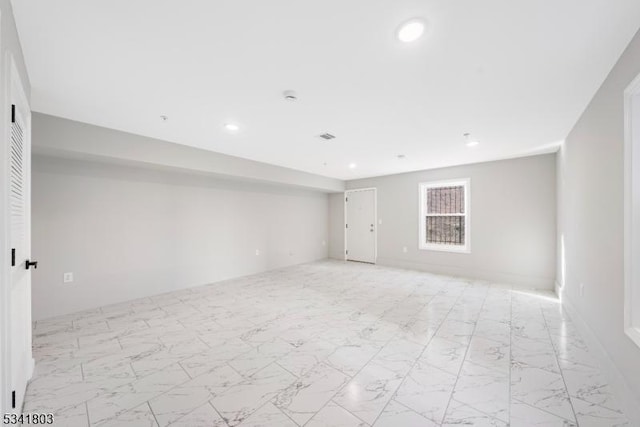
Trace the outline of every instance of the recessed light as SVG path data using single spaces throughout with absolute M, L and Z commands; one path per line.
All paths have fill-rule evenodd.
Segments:
M 357 164 L 355 163 L 351 163 L 347 166 L 351 169 L 355 169 L 357 166 Z
M 425 28 L 425 20 L 418 18 L 414 18 L 403 23 L 399 28 L 397 32 L 397 36 L 400 41 L 407 43 L 413 42 L 417 40 L 424 34 Z
M 236 132 L 240 129 L 239 125 L 238 125 L 234 123 L 225 123 L 224 126 L 225 129 L 230 132 Z
M 468 147 L 475 147 L 479 145 L 479 141 L 476 140 L 471 137 L 470 133 L 465 133 L 464 136 L 466 141 L 465 144 Z

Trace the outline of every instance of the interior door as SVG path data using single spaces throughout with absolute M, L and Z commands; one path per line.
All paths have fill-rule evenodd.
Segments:
M 31 331 L 31 270 L 35 267 L 30 261 L 30 141 L 30 111 L 20 84 L 13 83 L 11 89 L 11 99 L 12 101 L 8 143 L 9 174 L 8 185 L 10 234 L 9 239 L 11 249 L 10 320 L 10 333 L 9 348 L 12 392 L 11 401 L 11 409 L 16 412 L 20 412 L 26 388 L 26 383 L 32 372 Z
M 371 263 L 375 263 L 376 259 L 376 189 L 366 189 L 364 190 L 354 190 L 346 192 L 345 198 L 346 212 L 346 248 L 347 260 Z

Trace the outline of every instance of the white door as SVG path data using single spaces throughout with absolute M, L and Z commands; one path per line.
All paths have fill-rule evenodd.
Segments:
M 34 266 L 30 259 L 30 111 L 20 84 L 15 81 L 15 75 L 11 87 L 11 113 L 8 140 L 9 180 L 8 178 L 9 239 L 11 249 L 10 320 L 10 334 L 9 347 L 11 378 L 11 410 L 20 413 L 28 379 L 32 373 L 31 330 L 31 272 Z
M 376 189 L 364 189 L 362 190 L 353 190 L 345 192 L 346 244 L 346 258 L 350 261 L 356 261 L 370 263 L 375 263 L 376 259 Z

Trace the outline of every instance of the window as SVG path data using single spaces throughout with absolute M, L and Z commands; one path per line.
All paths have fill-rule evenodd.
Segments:
M 420 220 L 420 235 L 419 248 L 425 250 L 434 250 L 458 252 L 470 252 L 469 217 L 469 178 L 459 180 L 443 182 L 423 183 L 419 184 Z

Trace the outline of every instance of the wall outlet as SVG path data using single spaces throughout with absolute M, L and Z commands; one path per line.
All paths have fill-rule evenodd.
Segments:
M 73 274 L 72 272 L 68 272 L 63 274 L 63 282 L 65 283 L 69 283 L 73 282 L 74 278 L 73 279 Z
M 255 250 L 255 255 L 258 256 L 260 255 L 260 250 L 258 249 Z
M 584 283 L 581 283 L 579 286 L 579 294 L 582 298 L 584 295 L 584 285 L 585 287 Z
M 405 245 L 403 248 L 403 253 L 407 253 L 408 251 L 408 249 Z

